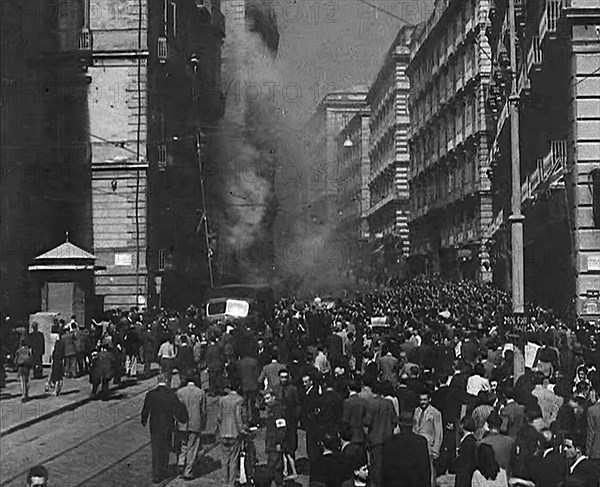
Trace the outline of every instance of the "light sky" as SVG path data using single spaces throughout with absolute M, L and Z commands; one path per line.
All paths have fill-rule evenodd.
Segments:
M 278 18 L 280 37 L 279 53 L 276 62 L 281 86 L 277 87 L 275 93 L 285 110 L 284 121 L 291 127 L 297 127 L 305 121 L 318 102 L 331 89 L 347 89 L 357 86 L 368 86 L 376 75 L 385 55 L 403 22 L 394 16 L 400 17 L 411 23 L 417 23 L 427 19 L 433 10 L 433 0 L 410 1 L 402 0 L 365 0 L 388 11 L 393 15 L 382 12 L 358 0 L 272 0 Z

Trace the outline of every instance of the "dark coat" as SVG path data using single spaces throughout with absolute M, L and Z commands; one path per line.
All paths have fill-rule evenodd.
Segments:
M 554 449 L 543 456 L 530 469 L 532 479 L 538 487 L 558 487 L 560 483 L 565 480 L 566 470 L 566 464 L 565 459 L 558 449 Z
M 343 406 L 342 420 L 350 425 L 352 429 L 352 437 L 351 441 L 354 443 L 362 443 L 365 441 L 364 422 L 366 411 L 366 400 L 362 398 L 357 394 L 352 395 L 344 401 Z
M 348 480 L 347 465 L 338 453 L 334 453 L 330 454 L 324 455 L 319 459 L 316 470 L 312 482 L 319 482 L 323 484 L 327 487 L 340 487 L 342 482 Z
M 258 391 L 259 387 L 258 381 L 259 377 L 259 369 L 258 360 L 253 357 L 244 357 L 239 361 L 239 366 L 242 384 L 242 388 L 244 392 L 254 391 Z
M 42 356 L 45 352 L 45 338 L 43 333 L 39 331 L 34 331 L 29 334 L 28 342 L 34 356 Z
M 98 384 L 103 380 L 109 380 L 113 378 L 115 369 L 115 359 L 113 354 L 110 351 L 104 350 L 98 353 L 97 357 L 92 360 L 90 371 L 90 384 Z
M 146 395 L 143 408 L 141 412 L 141 422 L 144 427 L 150 419 L 150 432 L 152 436 L 167 436 L 172 433 L 176 420 L 185 423 L 188 421 L 188 415 L 186 407 L 182 404 L 173 390 L 163 385 L 159 385 L 154 389 L 148 392 Z
M 337 426 L 340 422 L 342 418 L 343 404 L 343 399 L 338 393 L 333 390 L 326 390 L 321 397 L 320 406 L 319 421 L 324 428 L 332 426 Z
M 382 473 L 382 485 L 386 487 L 429 487 L 431 480 L 431 473 L 427 440 L 423 437 L 411 432 L 406 432 L 395 435 L 385 441 L 383 446 Z
M 367 400 L 366 413 L 364 423 L 368 429 L 367 436 L 367 440 L 370 445 L 380 445 L 384 444 L 385 440 L 392 436 L 394 428 L 397 423 L 398 417 L 391 401 L 378 396 Z
M 176 360 L 177 367 L 180 372 L 189 372 L 195 370 L 195 365 L 192 346 L 186 345 L 178 348 Z
M 567 481 L 574 481 L 572 485 L 577 485 L 583 487 L 596 487 L 599 485 L 600 469 L 598 463 L 593 460 L 587 459 L 581 461 L 567 477 Z
M 305 393 L 302 398 L 301 418 L 303 427 L 306 431 L 316 433 L 318 430 L 318 417 L 320 406 L 320 397 L 317 386 L 313 386 L 311 390 L 307 394 Z
M 476 456 L 477 442 L 473 434 L 468 434 L 460 444 L 459 449 L 459 455 L 455 460 L 451 468 L 452 473 L 456 473 L 455 483 L 455 487 L 470 487 L 473 474 L 476 467 Z

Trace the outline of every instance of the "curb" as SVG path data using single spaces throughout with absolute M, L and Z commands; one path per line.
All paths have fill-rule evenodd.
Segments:
M 28 427 L 36 423 L 50 419 L 58 415 L 68 411 L 71 411 L 88 403 L 98 399 L 90 394 L 87 396 L 64 405 L 46 413 L 16 424 L 5 429 L 0 430 L 0 438 Z M 131 386 L 125 385 L 124 386 L 111 389 L 110 392 L 119 391 Z M 133 386 L 144 383 L 152 378 L 148 378 L 131 384 Z

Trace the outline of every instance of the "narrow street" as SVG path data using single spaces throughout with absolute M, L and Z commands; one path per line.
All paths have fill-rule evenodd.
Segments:
M 18 431 L 2 436 L 1 475 L 0 486 L 23 486 L 28 469 L 33 465 L 42 464 L 48 468 L 51 485 L 65 487 L 92 486 L 124 487 L 134 485 L 151 485 L 151 451 L 149 431 L 140 424 L 140 414 L 146 392 L 155 386 L 155 378 L 115 391 L 107 401 L 96 400 L 48 419 L 40 421 Z M 195 472 L 196 478 L 189 482 L 175 476 L 176 455 L 171 453 L 172 477 L 162 482 L 161 486 L 188 487 L 221 486 L 221 449 L 215 437 L 218 398 L 208 397 L 208 421 L 206 430 L 202 437 L 202 449 Z M 299 477 L 295 481 L 286 483 L 288 487 L 308 487 L 309 481 L 306 474 L 305 432 L 299 429 L 299 448 L 297 454 Z M 254 442 L 257 450 L 259 466 L 266 463 L 265 444 L 265 431 L 262 427 L 257 433 Z M 440 477 L 442 487 L 453 485 L 452 476 Z M 174 377 L 174 386 L 178 385 L 178 376 Z

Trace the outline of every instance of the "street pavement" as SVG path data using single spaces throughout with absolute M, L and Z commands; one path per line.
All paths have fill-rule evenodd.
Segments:
M 4 436 L 29 425 L 47 418 L 70 407 L 76 407 L 91 400 L 90 394 L 91 390 L 88 376 L 72 379 L 65 379 L 62 394 L 57 397 L 45 392 L 44 388 L 50 372 L 46 369 L 44 379 L 30 380 L 30 400 L 26 403 L 21 403 L 21 396 L 20 385 L 16 373 L 7 373 L 6 387 L 0 391 L 0 436 Z
M 9 377 L 9 384 L 1 391 L 2 431 L 10 431 L 1 434 L 0 483 L 2 487 L 24 485 L 27 470 L 33 465 L 42 464 L 48 468 L 50 475 L 50 486 L 73 487 L 83 486 L 111 487 L 152 486 L 150 439 L 148 429 L 142 427 L 140 419 L 145 393 L 156 385 L 155 379 L 129 383 L 122 388 L 113 390 L 109 400 L 90 400 L 90 387 L 87 377 L 65 381 L 65 397 L 45 396 L 44 381 L 34 381 L 31 390 L 32 401 L 21 405 L 18 385 Z M 171 453 L 172 477 L 162 482 L 161 486 L 177 487 L 222 486 L 221 467 L 221 449 L 215 437 L 216 426 L 217 398 L 209 396 L 207 429 L 202 438 L 202 449 L 196 472 L 197 478 L 189 482 L 177 477 L 175 471 L 176 455 Z M 288 483 L 289 487 L 308 487 L 308 482 L 304 432 L 300 429 L 297 459 L 300 476 L 293 482 Z M 262 427 L 256 434 L 255 442 L 260 466 L 266 464 L 265 443 L 265 431 Z M 439 478 L 441 487 L 453 487 L 453 475 Z M 178 387 L 178 376 L 175 374 L 173 386 Z

